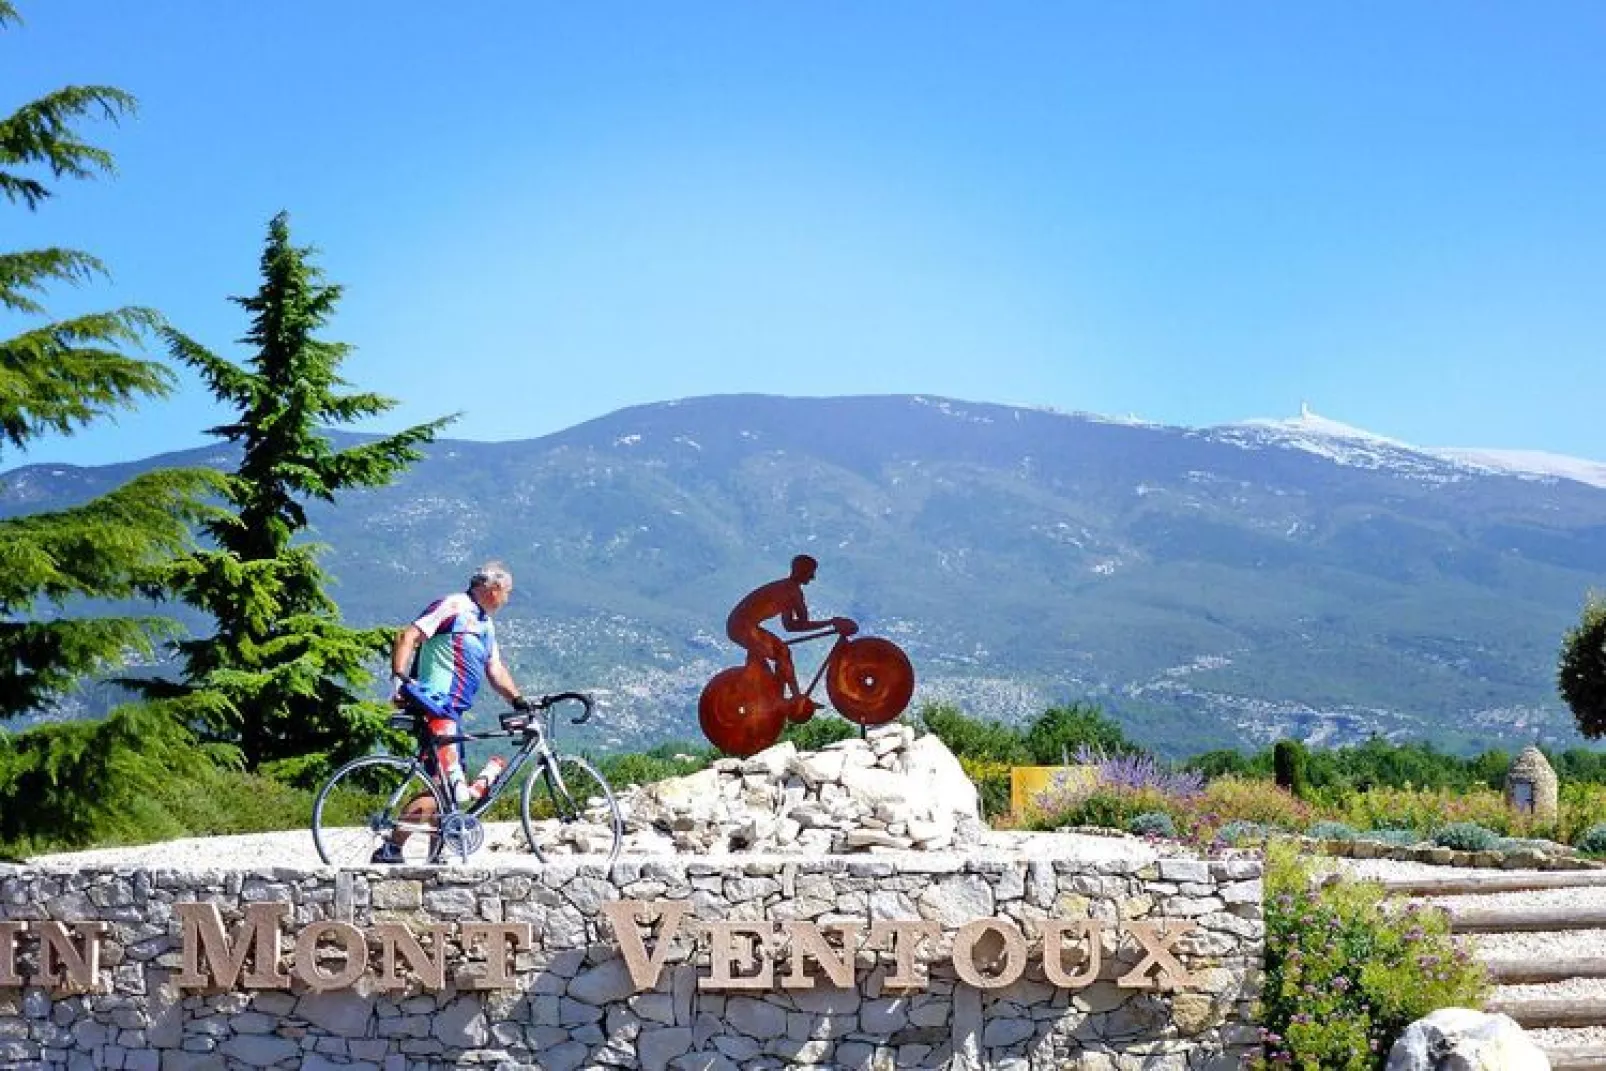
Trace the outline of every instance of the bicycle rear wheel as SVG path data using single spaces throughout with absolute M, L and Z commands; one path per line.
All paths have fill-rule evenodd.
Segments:
M 597 769 L 585 759 L 572 756 L 554 755 L 549 762 L 538 767 L 525 781 L 520 798 L 521 819 L 527 840 L 534 854 L 544 862 L 550 857 L 547 849 L 564 843 L 579 854 L 606 855 L 610 864 L 619 854 L 623 833 L 621 812 L 610 787 Z
M 314 804 L 312 830 L 317 852 L 325 864 L 343 867 L 366 867 L 374 861 L 374 853 L 385 844 L 397 845 L 399 858 L 388 861 L 417 865 L 435 864 L 440 856 L 439 816 L 446 811 L 443 796 L 418 762 L 387 756 L 367 756 L 350 762 L 337 771 L 321 789 Z

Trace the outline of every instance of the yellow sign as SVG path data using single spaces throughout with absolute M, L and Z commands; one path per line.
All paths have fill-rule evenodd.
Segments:
M 1097 767 L 1089 765 L 1070 765 L 1066 766 L 1035 766 L 1011 768 L 1011 810 L 1018 815 L 1038 806 L 1037 798 L 1045 793 L 1067 787 L 1091 787 L 1097 780 Z

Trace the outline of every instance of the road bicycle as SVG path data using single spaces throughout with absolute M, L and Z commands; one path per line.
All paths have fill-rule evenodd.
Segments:
M 914 674 L 907 655 L 894 642 L 880 637 L 848 636 L 834 627 L 785 640 L 790 646 L 834 635 L 838 637 L 804 692 L 790 699 L 783 696 L 784 683 L 764 658 L 752 654 L 743 666 L 727 668 L 714 676 L 700 693 L 698 708 L 700 726 L 708 739 L 726 753 L 746 757 L 775 744 L 787 723 L 807 721 L 818 707 L 812 695 L 823 677 L 831 706 L 844 717 L 864 728 L 892 721 L 906 709 L 914 688 Z
M 529 764 L 533 765 L 519 795 L 519 812 L 524 834 L 537 859 L 548 860 L 537 836 L 537 823 L 549 816 L 574 829 L 576 839 L 592 854 L 605 854 L 610 862 L 619 854 L 623 831 L 622 815 L 613 792 L 600 772 L 588 760 L 559 752 L 554 744 L 553 707 L 570 700 L 582 704 L 583 712 L 569 721 L 576 726 L 590 719 L 595 705 L 590 695 L 568 691 L 538 699 L 529 713 L 511 711 L 500 715 L 501 730 L 439 737 L 428 729 L 429 712 L 416 702 L 391 718 L 391 726 L 411 732 L 417 745 L 414 758 L 372 754 L 352 761 L 335 772 L 319 791 L 313 808 L 312 832 L 319 856 L 325 864 L 347 867 L 367 866 L 382 844 L 396 845 L 404 864 L 433 865 L 454 857 L 464 861 L 485 843 L 484 817 Z M 476 798 L 461 807 L 442 782 L 435 757 L 438 747 L 500 738 L 520 739 L 519 749 Z

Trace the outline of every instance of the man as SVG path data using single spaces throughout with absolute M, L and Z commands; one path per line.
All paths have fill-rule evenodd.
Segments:
M 797 555 L 792 561 L 790 575 L 762 586 L 749 593 L 732 609 L 727 621 L 727 637 L 747 651 L 749 665 L 766 660 L 772 662 L 783 683 L 783 698 L 789 698 L 803 718 L 820 705 L 801 695 L 788 645 L 776 635 L 761 626 L 762 622 L 778 616 L 783 627 L 790 632 L 804 632 L 832 627 L 845 637 L 857 632 L 857 624 L 848 618 L 834 617 L 824 621 L 810 621 L 802 588 L 815 578 L 817 561 L 809 555 Z
M 491 560 L 473 572 L 466 591 L 450 594 L 432 603 L 399 634 L 392 651 L 393 704 L 403 706 L 413 703 L 428 710 L 428 726 L 433 736 L 448 738 L 460 735 L 460 718 L 471 706 L 484 681 L 520 711 L 531 710 L 499 655 L 492 616 L 506 605 L 513 591 L 513 576 L 503 563 Z M 474 798 L 464 773 L 462 743 L 446 743 L 435 748 L 435 759 L 441 784 L 461 806 Z M 374 863 L 401 862 L 400 842 L 388 840 L 374 853 Z M 434 811 L 434 802 L 427 794 L 407 806 L 408 817 L 423 817 Z

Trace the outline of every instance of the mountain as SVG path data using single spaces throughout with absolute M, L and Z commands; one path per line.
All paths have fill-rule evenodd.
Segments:
M 1577 742 L 1553 681 L 1558 644 L 1606 562 L 1606 493 L 1586 463 L 1536 465 L 1511 455 L 1417 448 L 1313 415 L 1195 429 L 927 397 L 789 398 L 721 395 L 631 408 L 535 440 L 499 443 L 443 441 L 396 485 L 311 510 L 344 613 L 353 623 L 402 622 L 489 556 L 508 560 L 519 583 L 498 627 L 515 671 L 533 691 L 582 686 L 604 691 L 600 747 L 696 738 L 695 699 L 703 681 L 738 654 L 722 635 L 727 609 L 751 587 L 784 574 L 793 553 L 813 553 L 821 569 L 807 596 L 816 615 L 846 615 L 905 646 L 917 670 L 917 700 L 955 700 L 972 713 L 1014 720 L 1069 699 L 1099 702 L 1141 740 L 1172 756 L 1220 746 L 1257 746 L 1284 734 L 1331 745 L 1379 734 L 1426 739 L 1459 751 L 1533 741 Z M 96 468 L 31 466 L 0 475 L 0 516 L 76 502 L 154 465 L 228 462 L 228 451 L 215 448 Z M 801 665 L 824 651 L 798 648 Z

